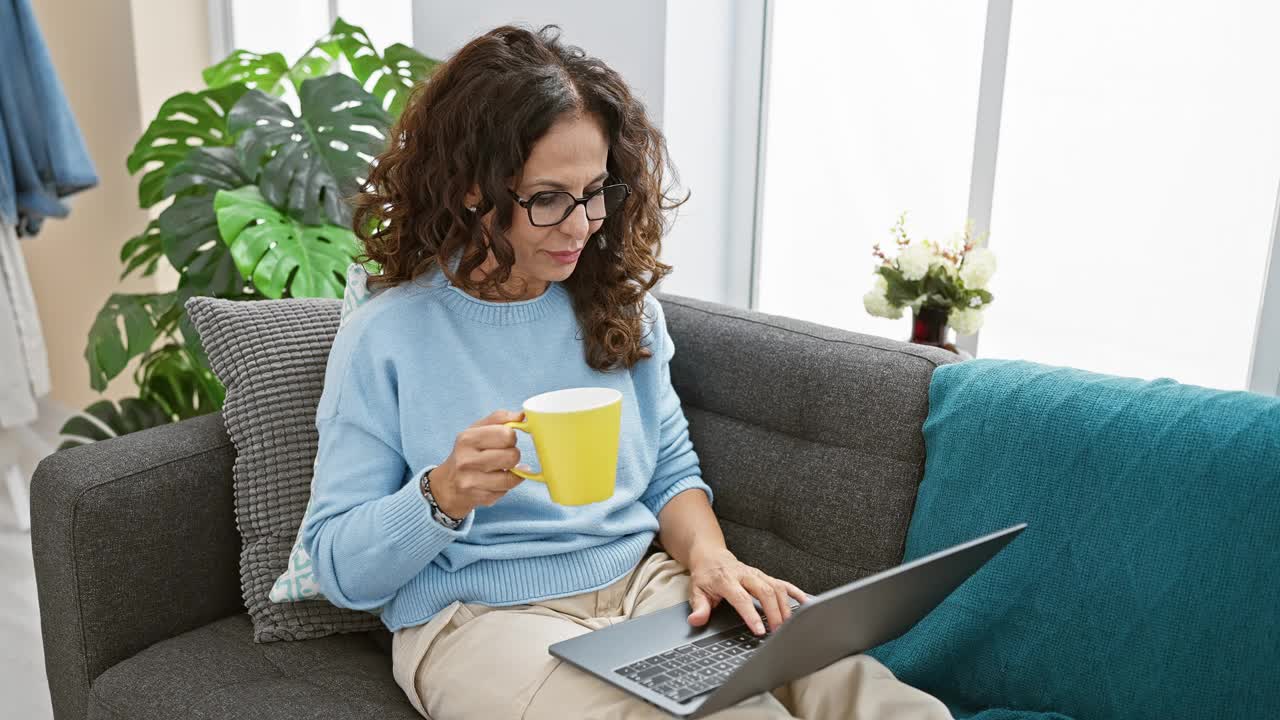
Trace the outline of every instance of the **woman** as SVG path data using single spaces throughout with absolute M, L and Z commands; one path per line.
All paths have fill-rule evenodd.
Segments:
M 384 290 L 352 315 L 333 344 L 317 418 L 320 441 L 311 514 L 302 529 L 322 590 L 337 605 L 379 612 L 393 635 L 393 667 L 397 680 L 419 712 L 437 718 L 660 717 L 658 710 L 547 655 L 548 644 L 688 600 L 691 625 L 704 625 L 713 606 L 727 601 L 762 634 L 756 599 L 771 629 L 786 620 L 801 589 L 744 564 L 726 549 L 668 371 L 674 350 L 659 303 L 648 293 L 671 268 L 658 260 L 665 211 L 676 205 L 664 193 L 665 144 L 624 81 L 604 63 L 560 42 L 556 32 L 501 27 L 467 44 L 412 97 L 357 202 L 356 228 L 381 271 L 370 283 Z M 608 386 L 622 392 L 624 408 L 615 495 L 581 508 L 555 505 L 541 484 L 524 482 L 512 472 L 534 448 L 502 423 L 522 418 L 510 408 L 543 391 L 580 386 Z M 938 701 L 904 686 L 868 657 L 850 659 L 725 712 L 725 717 L 849 717 L 853 708 L 889 703 L 917 718 L 929 711 L 948 718 Z M 650 552 L 656 534 L 663 552 Z

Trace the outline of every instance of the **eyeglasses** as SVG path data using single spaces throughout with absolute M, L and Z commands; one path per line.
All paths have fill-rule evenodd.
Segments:
M 566 191 L 539 191 L 527 199 L 522 199 L 512 190 L 511 195 L 519 205 L 527 210 L 531 225 L 538 227 L 555 226 L 562 222 L 581 204 L 585 207 L 587 219 L 591 221 L 602 220 L 619 209 L 631 192 L 627 184 L 615 184 L 602 187 L 579 198 Z

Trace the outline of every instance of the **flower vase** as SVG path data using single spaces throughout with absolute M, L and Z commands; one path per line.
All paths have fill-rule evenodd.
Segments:
M 948 313 L 947 309 L 932 307 L 922 307 L 913 312 L 912 334 L 910 339 L 911 343 L 948 348 L 954 347 L 948 342 L 948 327 L 947 323 Z

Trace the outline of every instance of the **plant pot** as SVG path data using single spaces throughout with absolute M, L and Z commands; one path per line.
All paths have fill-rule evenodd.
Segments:
M 913 312 L 912 334 L 910 339 L 912 343 L 942 347 L 949 349 L 953 347 L 948 340 L 949 333 L 947 324 L 948 310 L 944 308 L 930 307 L 923 307 Z

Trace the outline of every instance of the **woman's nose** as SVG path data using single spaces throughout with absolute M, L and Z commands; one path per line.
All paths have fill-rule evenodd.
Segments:
M 584 242 L 589 234 L 589 228 L 590 222 L 587 218 L 586 209 L 585 205 L 577 205 L 573 210 L 558 226 L 560 231 L 577 242 Z

